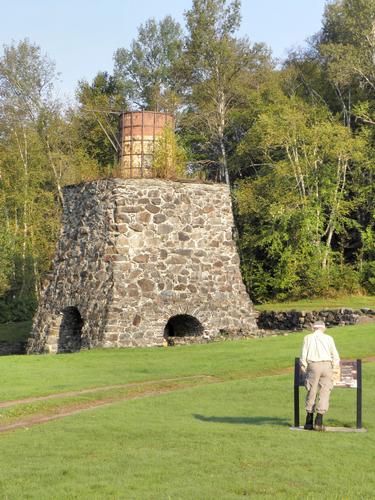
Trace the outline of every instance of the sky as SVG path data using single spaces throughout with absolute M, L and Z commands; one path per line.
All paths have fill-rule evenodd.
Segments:
M 25 38 L 40 46 L 43 52 L 55 61 L 57 70 L 60 74 L 56 87 L 58 96 L 65 100 L 73 100 L 78 80 L 84 79 L 91 81 L 98 71 L 113 71 L 113 54 L 117 48 L 128 47 L 132 39 L 137 36 L 137 27 L 152 16 L 158 20 L 169 14 L 183 25 L 184 12 L 191 7 L 191 0 L 19 0 L 0 0 L 0 47 Z M 248 36 L 252 42 L 264 42 L 271 48 L 274 57 L 281 59 L 285 57 L 290 49 L 305 45 L 305 40 L 319 30 L 326 0 L 242 0 L 242 24 L 239 34 Z

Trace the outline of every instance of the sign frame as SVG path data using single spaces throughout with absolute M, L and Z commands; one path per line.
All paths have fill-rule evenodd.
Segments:
M 356 389 L 356 429 L 362 429 L 362 362 L 361 358 L 356 360 L 345 360 L 340 362 L 340 367 L 347 367 L 350 365 L 354 367 L 352 380 L 349 384 L 346 377 L 345 381 L 341 379 L 335 386 L 339 388 L 352 388 Z M 299 408 L 300 404 L 299 397 L 299 389 L 302 384 L 303 387 L 303 380 L 301 377 L 300 362 L 300 358 L 296 357 L 294 367 L 294 427 L 297 428 L 300 426 L 300 413 Z M 355 375 L 356 377 L 356 385 L 355 382 Z

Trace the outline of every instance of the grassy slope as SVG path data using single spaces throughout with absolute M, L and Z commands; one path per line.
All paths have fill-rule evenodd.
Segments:
M 346 297 L 332 298 L 328 298 L 308 299 L 296 301 L 273 303 L 268 303 L 255 306 L 257 310 L 273 310 L 277 311 L 296 310 L 302 310 L 307 311 L 329 309 L 350 308 L 354 309 L 367 308 L 375 309 L 375 296 L 344 296 Z
M 266 376 L 269 370 L 292 365 L 294 356 L 298 355 L 302 334 L 295 334 L 291 336 L 165 349 L 145 349 L 114 351 L 94 351 L 71 355 L 16 357 L 1 358 L 1 400 L 74 388 L 201 373 L 221 375 L 225 382 L 151 398 L 124 402 L 28 429 L 0 435 L 0 498 L 53 498 L 195 499 L 270 498 L 373 498 L 375 479 L 373 472 L 375 417 L 375 363 L 364 364 L 364 422 L 370 432 L 366 434 L 326 434 L 289 431 L 293 410 L 292 375 Z M 372 325 L 331 329 L 342 358 L 375 355 L 375 333 Z M 355 420 L 355 391 L 335 389 L 327 422 L 337 425 L 353 425 Z M 263 378 L 235 380 L 237 375 L 265 374 Z
M 0 400 L 6 400 L 84 388 L 146 380 L 198 374 L 215 375 L 229 377 L 236 377 L 240 374 L 254 374 L 293 365 L 294 357 L 299 354 L 303 333 L 295 333 L 285 337 L 270 337 L 262 339 L 252 339 L 234 342 L 220 342 L 196 346 L 192 345 L 172 348 L 154 348 L 111 350 L 94 350 L 71 354 L 63 354 L 56 356 L 10 356 L 0 358 L 2 367 L 0 374 Z M 375 345 L 374 324 L 329 329 L 330 334 L 334 336 L 339 351 L 342 357 L 360 357 L 368 355 L 375 355 Z

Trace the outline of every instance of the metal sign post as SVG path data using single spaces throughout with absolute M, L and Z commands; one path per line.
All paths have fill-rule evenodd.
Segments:
M 295 357 L 294 383 L 294 425 L 295 427 L 299 427 L 300 423 L 299 406 L 299 398 L 300 376 L 300 359 Z
M 360 359 L 358 359 L 357 362 L 357 418 L 356 426 L 358 430 L 362 428 L 362 363 Z

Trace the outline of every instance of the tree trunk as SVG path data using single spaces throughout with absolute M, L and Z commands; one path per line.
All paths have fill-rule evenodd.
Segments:
M 330 248 L 331 248 L 331 244 L 334 231 L 334 227 L 333 225 L 329 227 L 328 234 L 327 238 L 326 245 L 322 262 L 322 268 L 325 269 L 326 269 L 328 260 L 328 256 Z
M 23 196 L 24 196 L 23 203 L 23 214 L 22 251 L 21 255 L 22 259 L 21 267 L 22 271 L 22 283 L 20 291 L 21 296 L 24 292 L 26 287 L 26 255 L 27 249 L 28 227 L 28 207 L 29 185 L 28 151 L 27 136 L 25 130 L 23 130 L 23 143 L 22 145 L 16 130 L 14 131 L 18 146 L 21 161 L 23 166 L 24 172 L 24 176 L 23 181 L 24 185 Z
M 62 187 L 60 182 L 60 178 L 58 174 L 58 171 L 52 156 L 52 152 L 49 141 L 48 137 L 47 135 L 46 140 L 47 151 L 49 162 L 50 163 L 54 176 L 55 180 L 59 198 L 62 207 L 63 205 L 63 200 L 64 202 Z
M 228 168 L 227 161 L 227 157 L 224 140 L 225 124 L 225 96 L 223 91 L 219 92 L 218 105 L 217 112 L 218 110 L 218 117 L 219 121 L 218 126 L 218 136 L 220 148 L 221 160 L 221 173 L 222 179 L 224 179 L 226 184 L 230 184 Z

